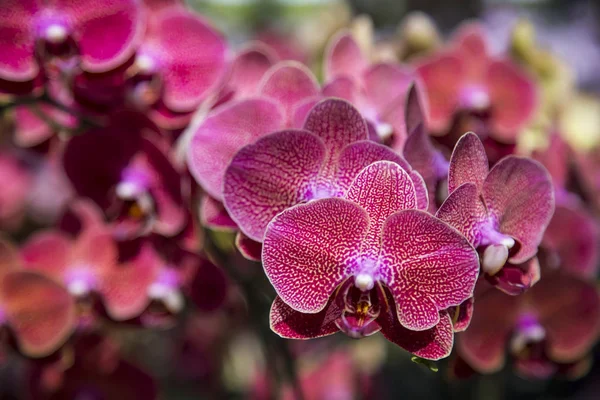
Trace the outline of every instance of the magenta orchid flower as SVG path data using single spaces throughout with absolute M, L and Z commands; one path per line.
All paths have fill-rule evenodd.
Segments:
M 362 53 L 358 44 L 350 33 L 342 32 L 332 39 L 326 52 L 324 69 L 326 81 L 323 91 L 324 96 L 338 97 L 349 101 L 358 109 L 376 134 L 375 139 L 390 145 L 396 150 L 401 151 L 407 134 L 404 117 L 404 108 L 408 91 L 414 78 L 412 73 L 395 64 L 389 63 L 383 63 L 371 64 Z
M 52 353 L 64 344 L 74 330 L 76 318 L 75 304 L 68 292 L 61 286 L 45 276 L 37 273 L 22 270 L 17 250 L 4 239 L 0 239 L 0 327 L 7 326 L 13 333 L 19 348 L 26 355 L 32 357 L 43 357 Z
M 160 148 L 162 140 L 159 129 L 143 114 L 125 111 L 112 114 L 108 126 L 92 129 L 84 135 L 74 137 L 68 142 L 63 157 L 64 168 L 77 193 L 94 201 L 106 212 L 111 220 L 119 220 L 121 224 L 116 234 L 124 238 L 142 235 L 152 230 L 172 237 L 181 232 L 185 225 L 187 218 L 181 186 L 181 176 Z
M 228 50 L 226 40 L 200 16 L 182 6 L 163 7 L 151 15 L 145 38 L 136 55 L 135 65 L 140 72 L 147 75 L 158 74 L 163 84 L 162 101 L 167 110 L 176 113 L 190 113 L 211 96 L 215 96 L 223 83 L 228 67 Z
M 499 291 L 483 287 L 476 291 L 476 309 L 469 329 L 457 336 L 457 349 L 459 354 L 472 368 L 481 373 L 492 373 L 500 370 L 504 364 L 506 349 L 513 358 L 517 369 L 521 374 L 545 379 L 554 373 L 561 364 L 573 363 L 585 357 L 600 334 L 600 297 L 594 285 L 581 280 L 575 277 L 562 274 L 549 274 L 523 296 L 509 296 Z
M 477 252 L 459 232 L 433 216 L 418 209 L 418 197 L 411 176 L 396 163 L 380 160 L 363 169 L 356 177 L 343 198 L 329 198 L 311 201 L 288 209 L 276 216 L 267 227 L 263 248 L 263 263 L 267 276 L 278 294 L 271 311 L 271 325 L 273 330 L 284 337 L 305 338 L 324 336 L 340 330 L 352 337 L 364 337 L 381 330 L 386 338 L 422 358 L 437 359 L 447 356 L 452 348 L 453 328 L 447 308 L 457 306 L 472 296 L 479 270 Z
M 100 2 L 87 0 L 66 1 L 62 0 L 43 1 L 39 0 L 17 0 L 3 3 L 4 12 L 0 18 L 0 33 L 3 57 L 0 63 L 0 80 L 10 83 L 21 84 L 33 81 L 42 73 L 43 67 L 39 62 L 40 58 L 44 62 L 44 54 L 39 54 L 41 44 L 43 47 L 41 51 L 59 55 L 74 50 L 78 55 L 81 68 L 89 73 L 103 73 L 117 68 L 131 58 L 142 37 L 143 31 L 143 19 L 139 3 L 134 0 L 113 0 Z
M 488 278 L 494 281 L 500 289 L 515 294 L 527 289 L 539 279 L 539 263 L 527 261 L 534 257 L 554 211 L 554 193 L 551 180 L 546 170 L 535 160 L 513 156 L 504 157 L 489 171 L 487 156 L 481 142 L 474 133 L 467 133 L 458 141 L 451 158 L 448 179 L 449 196 L 437 212 L 438 217 L 458 229 L 482 254 L 482 269 Z
M 243 148 L 234 156 L 225 173 L 223 196 L 225 207 L 243 233 L 253 240 L 261 242 L 267 225 L 274 216 L 287 208 L 310 200 L 329 197 L 342 197 L 358 173 L 365 167 L 375 161 L 384 160 L 394 161 L 407 169 L 417 189 L 420 209 L 426 209 L 428 201 L 425 186 L 419 174 L 411 169 L 404 159 L 389 148 L 369 140 L 366 123 L 357 110 L 349 103 L 340 99 L 326 99 L 317 104 L 310 112 L 302 130 L 286 130 L 272 133 Z
M 482 27 L 476 24 L 467 24 L 458 31 L 451 44 L 449 49 L 420 62 L 416 69 L 424 84 L 429 102 L 428 128 L 441 135 L 448 130 L 455 116 L 462 111 L 483 115 L 491 136 L 498 141 L 503 142 L 514 143 L 516 136 L 533 115 L 537 104 L 537 95 L 534 83 L 525 72 L 508 59 L 491 56 L 487 47 L 485 35 Z

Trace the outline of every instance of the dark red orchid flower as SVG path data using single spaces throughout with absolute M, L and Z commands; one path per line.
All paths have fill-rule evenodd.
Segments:
M 263 248 L 263 266 L 278 295 L 271 309 L 271 328 L 282 337 L 305 339 L 324 336 L 341 331 L 354 338 L 369 336 L 379 331 L 389 340 L 422 358 L 439 359 L 449 355 L 453 342 L 453 323 L 447 309 L 459 305 L 472 296 L 479 269 L 477 253 L 462 235 L 445 223 L 418 208 L 418 198 L 413 182 L 406 171 L 393 162 L 379 161 L 363 169 L 354 180 L 343 198 L 326 198 L 291 207 L 276 216 L 267 227 Z
M 478 137 L 473 133 L 467 133 L 458 141 L 451 158 L 448 179 L 449 196 L 442 205 L 436 215 L 443 220 L 458 229 L 482 254 L 482 269 L 488 278 L 508 293 L 517 294 L 527 289 L 539 279 L 539 262 L 530 260 L 536 255 L 539 244 L 554 212 L 554 192 L 549 174 L 541 164 L 531 159 L 514 156 L 509 156 L 502 159 L 490 170 L 484 148 Z
M 108 215 L 111 220 L 117 220 L 121 223 L 116 228 L 115 234 L 124 238 L 139 236 L 151 231 L 170 236 L 180 233 L 184 228 L 187 218 L 181 186 L 181 176 L 161 149 L 163 140 L 157 127 L 145 115 L 134 112 L 123 111 L 111 114 L 109 124 L 105 127 L 91 129 L 84 135 L 73 137 L 67 144 L 63 157 L 63 162 L 66 173 L 78 194 L 89 198 L 99 205 Z
M 288 130 L 276 132 L 263 137 L 254 143 L 244 147 L 234 156 L 225 173 L 223 196 L 226 209 L 245 235 L 256 241 L 262 241 L 266 226 L 274 216 L 289 207 L 314 199 L 343 196 L 353 180 L 362 169 L 373 162 L 381 160 L 391 160 L 403 166 L 411 177 L 418 194 L 419 208 L 426 209 L 428 201 L 425 185 L 419 174 L 411 169 L 407 162 L 392 150 L 368 139 L 368 130 L 364 119 L 352 105 L 341 99 L 326 99 L 317 104 L 310 112 L 302 130 Z
M 509 296 L 497 290 L 493 290 L 485 283 L 476 290 L 476 308 L 469 329 L 457 336 L 457 349 L 460 356 L 479 373 L 492 373 L 501 369 L 505 362 L 505 354 L 507 350 L 513 360 L 518 372 L 526 376 L 541 378 L 547 378 L 565 364 L 575 363 L 584 358 L 600 334 L 600 296 L 595 286 L 575 277 L 559 273 L 546 275 L 539 283 L 522 296 Z
M 343 31 L 331 39 L 326 51 L 324 64 L 325 84 L 323 90 L 325 96 L 339 97 L 349 101 L 358 109 L 376 134 L 374 139 L 389 144 L 397 151 L 401 151 L 407 136 L 404 111 L 408 91 L 414 79 L 414 73 L 396 64 L 390 63 L 379 63 L 371 64 L 362 53 L 360 48 L 351 33 Z

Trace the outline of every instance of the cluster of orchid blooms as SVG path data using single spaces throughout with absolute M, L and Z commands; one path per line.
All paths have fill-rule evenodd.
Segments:
M 0 88 L 8 100 L 2 108 L 11 113 L 10 142 L 0 152 L 0 223 L 5 234 L 0 251 L 0 325 L 7 328 L 0 345 L 34 358 L 47 357 L 108 320 L 154 327 L 170 324 L 187 306 L 205 312 L 217 310 L 230 300 L 228 275 L 203 248 L 205 230 L 235 232 L 235 250 L 247 259 L 260 262 L 276 293 L 269 315 L 271 330 L 283 338 L 312 339 L 340 332 L 357 339 L 377 333 L 421 359 L 440 360 L 456 349 L 453 365 L 488 374 L 500 370 L 508 353 L 519 373 L 544 379 L 558 372 L 580 374 L 589 362 L 587 355 L 600 333 L 600 296 L 594 282 L 598 265 L 598 228 L 588 199 L 600 186 L 586 167 L 580 184 L 573 184 L 571 169 L 577 155 L 553 128 L 546 148 L 525 155 L 518 147 L 520 136 L 541 107 L 541 93 L 533 73 L 507 56 L 490 55 L 482 25 L 466 23 L 441 47 L 405 61 L 374 61 L 349 30 L 335 34 L 325 50 L 321 83 L 307 66 L 260 42 L 254 41 L 235 51 L 209 21 L 176 1 L 15 0 L 6 5 L 0 18 Z M 19 236 L 19 246 L 8 240 Z

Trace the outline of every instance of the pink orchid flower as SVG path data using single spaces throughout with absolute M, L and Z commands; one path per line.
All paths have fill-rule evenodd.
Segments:
M 490 171 L 484 147 L 475 133 L 467 133 L 458 141 L 451 158 L 448 179 L 448 190 L 450 194 L 436 214 L 441 219 L 458 229 L 482 254 L 482 271 L 503 290 L 513 294 L 517 294 L 527 289 L 539 279 L 539 263 L 530 260 L 536 255 L 539 244 L 554 212 L 554 192 L 550 176 L 543 166 L 534 160 L 515 156 L 509 156 L 502 159 Z
M 451 351 L 453 340 L 453 324 L 447 308 L 459 305 L 472 296 L 479 270 L 477 252 L 458 231 L 431 215 L 418 209 L 418 197 L 412 180 L 406 171 L 392 161 L 378 161 L 363 169 L 354 180 L 343 198 L 328 198 L 312 201 L 289 208 L 276 216 L 268 225 L 263 246 L 263 264 L 267 275 L 278 295 L 271 309 L 271 328 L 282 337 L 305 339 L 329 335 L 341 330 L 352 337 L 359 338 L 381 331 L 386 338 L 420 357 L 434 359 L 446 357 Z

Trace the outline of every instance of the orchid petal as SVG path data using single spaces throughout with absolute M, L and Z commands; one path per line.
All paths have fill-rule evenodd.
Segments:
M 307 67 L 300 63 L 293 61 L 285 61 L 277 63 L 266 72 L 258 88 L 259 94 L 273 100 L 282 106 L 286 113 L 286 119 L 288 124 L 292 122 L 293 112 L 294 106 L 303 100 L 310 97 L 314 97 L 319 95 L 319 86 L 313 74 Z
M 454 336 L 451 319 L 447 312 L 440 312 L 439 319 L 439 323 L 427 330 L 417 331 L 407 329 L 398 322 L 395 309 L 391 308 L 385 315 L 380 316 L 377 321 L 382 325 L 381 332 L 386 339 L 419 357 L 432 360 L 438 360 L 447 357 L 451 352 L 453 346 Z M 388 296 L 388 303 L 393 304 L 394 300 Z
M 456 229 L 467 238 L 468 241 L 476 247 L 480 244 L 481 237 L 480 230 L 481 224 L 487 219 L 487 212 L 485 206 L 479 197 L 479 191 L 477 187 L 474 183 L 464 183 L 450 194 L 437 212 L 436 216 Z
M 346 198 L 358 204 L 366 211 L 369 218 L 369 233 L 361 251 L 367 251 L 371 250 L 376 252 L 380 245 L 381 231 L 385 221 L 391 215 L 398 211 L 417 208 L 417 198 L 413 183 L 407 172 L 397 164 L 389 161 L 378 161 L 364 168 L 356 177 L 346 194 Z
M 336 319 L 340 316 L 342 312 L 337 306 L 335 301 L 330 300 L 329 305 L 325 307 L 322 311 L 312 314 L 301 313 L 291 308 L 278 296 L 275 299 L 271 307 L 270 314 L 270 325 L 272 330 L 280 336 L 284 338 L 295 339 L 309 339 L 327 336 L 336 333 L 339 329 L 335 323 Z
M 441 54 L 417 66 L 417 72 L 421 78 L 428 97 L 429 109 L 428 127 L 433 131 L 437 133 L 442 132 L 448 127 L 452 119 L 454 112 L 458 105 L 459 99 L 460 87 L 466 77 L 466 72 L 463 61 L 455 55 L 447 54 Z
M 536 88 L 533 81 L 512 62 L 500 60 L 490 63 L 487 69 L 486 81 L 493 107 L 491 121 L 495 139 L 503 142 L 514 143 L 521 130 L 533 116 L 537 105 L 537 97 Z
M 235 240 L 235 244 L 237 248 L 244 257 L 249 260 L 259 262 L 261 261 L 262 253 L 262 243 L 255 241 L 251 239 L 245 235 L 241 231 L 237 233 Z
M 71 242 L 69 238 L 61 233 L 53 231 L 45 231 L 34 235 L 21 247 L 20 251 L 24 269 L 34 270 L 55 280 L 62 283 L 65 277 L 64 275 L 68 266 L 71 248 Z
M 148 34 L 140 53 L 155 58 L 164 81 L 164 103 L 171 111 L 182 112 L 192 111 L 221 85 L 226 73 L 226 62 L 227 44 L 220 34 L 198 15 L 180 7 L 171 7 L 160 12 L 155 24 Z
M 341 76 L 331 81 L 324 86 L 322 91 L 324 96 L 329 97 L 335 97 L 343 99 L 351 103 L 355 104 L 357 100 L 358 96 L 358 88 L 355 81 L 345 76 Z
M 236 98 L 247 98 L 257 93 L 259 83 L 268 70 L 275 64 L 278 58 L 274 50 L 265 44 L 258 42 L 254 42 L 238 53 L 232 63 L 230 75 L 228 79 L 228 85 L 234 89 Z
M 217 230 L 232 231 L 237 229 L 237 225 L 231 218 L 224 207 L 222 203 L 207 195 L 202 198 L 200 202 L 200 214 L 201 224 L 206 227 L 212 229 Z
M 130 59 L 142 38 L 144 26 L 143 21 L 143 15 L 137 1 L 133 0 L 116 0 L 100 2 L 92 0 L 78 0 L 70 2 L 57 0 L 57 6 L 68 15 L 74 25 L 73 29 L 77 34 L 76 38 L 81 54 L 82 69 L 95 73 L 106 72 L 116 68 Z
M 540 163 L 529 159 L 510 156 L 503 159 L 493 167 L 483 185 L 482 196 L 490 214 L 498 218 L 499 230 L 519 241 L 520 249 L 508 259 L 514 263 L 521 263 L 535 255 L 544 233 L 554 211 L 554 193 L 550 176 Z
M 329 158 L 337 157 L 345 146 L 359 140 L 364 140 L 368 139 L 368 132 L 366 124 L 359 111 L 346 101 L 339 99 L 325 99 L 318 103 L 311 111 L 307 117 L 304 128 L 322 139 L 329 151 Z
M 139 316 L 146 308 L 150 302 L 148 295 L 148 288 L 154 280 L 160 266 L 160 261 L 157 255 L 149 245 L 144 245 L 141 249 L 139 254 L 131 261 L 123 265 L 114 265 L 112 269 L 106 272 L 100 290 L 107 313 L 111 318 L 118 321 L 130 319 Z
M 339 77 L 344 76 L 354 79 L 359 79 L 362 73 L 369 63 L 364 56 L 357 42 L 349 32 L 341 32 L 331 40 L 325 53 L 324 68 L 325 81 L 329 81 Z
M 600 254 L 599 250 L 600 234 L 598 223 L 592 215 L 581 205 L 574 206 L 558 205 L 545 232 L 542 243 L 545 248 L 556 253 L 561 270 L 563 270 L 586 279 L 595 277 L 598 270 Z
M 274 102 L 264 99 L 249 99 L 231 103 L 219 108 L 196 128 L 187 155 L 188 164 L 190 171 L 198 183 L 216 200 L 222 200 L 223 178 L 227 166 L 237 151 L 245 145 L 255 142 L 258 138 L 281 128 L 284 122 L 282 112 Z
M 386 220 L 382 234 L 381 262 L 389 269 L 388 285 L 399 307 L 398 318 L 401 324 L 411 330 L 427 330 L 439 323 L 439 312 L 449 307 L 458 305 L 472 296 L 479 270 L 479 258 L 476 252 L 466 239 L 457 231 L 438 219 L 422 211 L 414 210 L 405 210 L 394 214 Z M 413 282 L 420 282 L 417 287 Z
M 546 276 L 530 292 L 531 305 L 535 310 L 539 319 L 547 334 L 549 356 L 555 361 L 564 362 L 575 361 L 584 356 L 591 348 L 600 334 L 600 296 L 597 289 L 594 285 L 573 277 L 562 275 Z
M 75 328 L 76 316 L 75 303 L 67 291 L 61 286 L 42 275 L 31 272 L 13 272 L 6 275 L 0 283 L 0 301 L 9 325 L 15 333 L 17 341 L 22 352 L 31 357 L 41 357 L 46 356 L 58 349 L 68 338 Z
M 290 208 L 278 215 L 270 222 L 266 232 L 263 247 L 263 263 L 265 271 L 276 291 L 283 301 L 296 311 L 308 313 L 316 313 L 324 309 L 333 291 L 347 276 L 347 270 L 352 259 L 356 257 L 369 225 L 369 218 L 366 212 L 355 203 L 340 198 L 330 198 L 313 201 Z
M 499 371 L 504 364 L 506 343 L 510 336 L 519 313 L 519 298 L 507 295 L 497 290 L 490 289 L 482 295 L 477 297 L 476 304 L 476 309 L 468 329 L 457 336 L 457 348 L 459 353 L 471 367 L 482 373 L 491 373 Z
M 453 327 L 454 332 L 463 332 L 468 328 L 472 318 L 474 306 L 474 297 L 471 297 L 465 301 L 455 308 L 453 316 L 451 312 L 449 312 L 452 319 Z
M 488 159 L 481 141 L 477 135 L 469 131 L 461 137 L 455 146 L 451 157 L 448 175 L 448 192 L 451 193 L 464 183 L 470 182 L 476 185 L 477 189 L 481 189 L 489 171 Z
M 295 131 L 290 130 L 271 134 L 260 139 L 255 143 L 244 147 L 235 155 L 225 173 L 223 197 L 225 206 L 231 217 L 240 226 L 241 230 L 253 240 L 262 241 L 267 224 L 275 215 L 301 201 L 312 198 L 314 180 L 319 174 L 326 152 L 322 140 L 309 132 L 299 130 Z
M 3 11 L 0 17 L 0 52 L 3 56 L 0 60 L 0 80 L 24 82 L 32 80 L 37 76 L 39 69 L 34 57 L 34 50 L 35 40 L 33 32 L 30 28 L 32 16 L 40 9 L 41 5 L 39 0 L 15 0 L 3 2 Z

